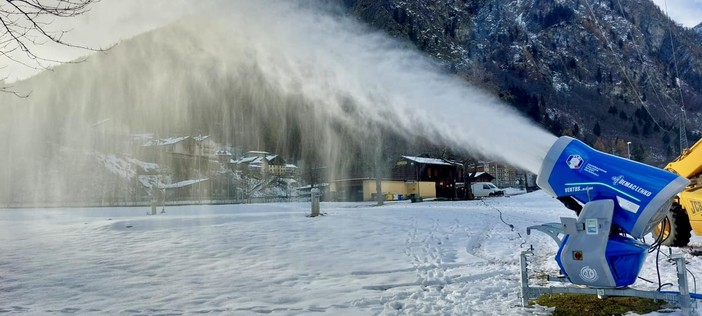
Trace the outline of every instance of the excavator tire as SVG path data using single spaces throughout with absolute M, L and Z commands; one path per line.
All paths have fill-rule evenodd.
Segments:
M 662 223 L 655 227 L 652 233 L 654 238 L 658 238 L 661 233 L 662 228 L 663 230 L 663 240 L 660 244 L 671 247 L 684 247 L 688 245 L 691 237 L 691 227 L 688 214 L 686 212 L 679 204 L 674 204 L 671 208 L 668 214 Z

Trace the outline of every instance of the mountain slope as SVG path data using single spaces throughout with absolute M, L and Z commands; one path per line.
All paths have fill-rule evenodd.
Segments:
M 555 133 L 577 134 L 603 149 L 623 154 L 623 140 L 635 142 L 634 149 L 649 153 L 648 162 L 657 163 L 665 161 L 679 149 L 675 138 L 682 106 L 686 109 L 688 129 L 693 131 L 689 137 L 693 140 L 700 135 L 700 102 L 702 95 L 702 43 L 694 32 L 674 24 L 649 0 L 622 1 L 610 0 L 585 1 L 581 0 L 525 0 L 503 1 L 473 0 L 441 0 L 425 2 L 394 0 L 383 1 L 359 0 L 344 0 L 346 7 L 362 20 L 399 38 L 405 39 L 443 63 L 448 71 L 453 71 L 472 83 L 489 89 Z

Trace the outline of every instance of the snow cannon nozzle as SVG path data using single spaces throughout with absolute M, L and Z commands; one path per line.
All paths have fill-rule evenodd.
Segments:
M 666 215 L 675 196 L 687 186 L 689 180 L 668 171 L 630 160 L 598 151 L 578 140 L 567 136 L 562 136 L 552 146 L 546 156 L 537 177 L 537 185 L 553 197 L 562 198 L 571 198 L 583 204 L 593 201 L 604 200 L 614 200 L 614 213 L 612 223 L 635 238 L 640 238 L 651 231 Z

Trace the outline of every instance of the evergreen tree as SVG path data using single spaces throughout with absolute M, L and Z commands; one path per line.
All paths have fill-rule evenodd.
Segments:
M 594 127 L 593 130 L 593 134 L 598 137 L 601 136 L 601 128 L 599 122 L 596 122 Z
M 541 122 L 542 118 L 542 115 L 541 110 L 537 102 L 533 103 L 532 102 L 531 106 L 528 111 L 528 115 L 535 121 L 537 122 Z
M 626 112 L 622 111 L 620 113 L 619 111 L 619 116 L 621 120 L 627 120 L 628 118 L 628 114 L 627 116 Z
M 631 159 L 637 161 L 643 162 L 647 157 L 647 155 L 643 145 L 639 144 L 636 145 L 631 147 Z

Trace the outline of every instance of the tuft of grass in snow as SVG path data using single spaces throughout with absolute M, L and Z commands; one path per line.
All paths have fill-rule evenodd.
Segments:
M 595 295 L 569 294 L 544 294 L 531 303 L 549 307 L 556 307 L 552 314 L 554 316 L 578 316 L 587 315 L 598 316 L 623 315 L 629 312 L 634 312 L 638 314 L 650 313 L 662 309 L 665 304 L 665 301 L 655 301 L 651 299 L 647 299 L 634 297 L 611 297 L 600 299 Z

